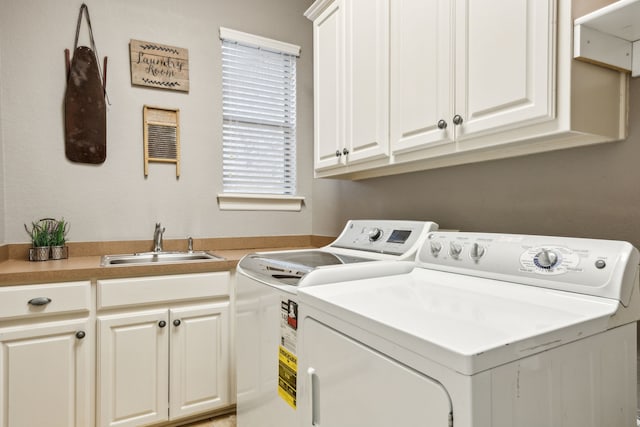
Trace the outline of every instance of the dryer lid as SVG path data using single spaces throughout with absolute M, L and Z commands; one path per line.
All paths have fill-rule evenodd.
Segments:
M 491 279 L 465 276 L 458 274 L 415 268 L 411 273 L 300 289 L 299 295 L 300 306 L 312 307 L 316 320 L 323 322 L 322 315 L 327 314 L 345 321 L 408 350 L 466 375 L 470 375 L 607 330 L 609 318 L 618 310 L 619 304 L 616 300 L 530 286 L 515 286 L 511 283 Z

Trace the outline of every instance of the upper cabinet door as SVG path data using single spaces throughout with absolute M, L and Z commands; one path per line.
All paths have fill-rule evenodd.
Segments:
M 390 122 L 391 152 L 398 153 L 433 146 L 452 141 L 454 136 L 452 123 L 453 111 L 454 87 L 452 55 L 453 43 L 452 22 L 453 4 L 448 0 L 391 0 L 391 31 L 390 38 L 391 50 L 390 73 L 391 85 Z
M 454 114 L 459 115 L 463 122 L 456 126 L 456 139 L 461 140 L 488 131 L 492 132 L 547 120 L 554 119 L 555 19 L 555 0 L 457 0 L 456 5 L 456 102 Z
M 343 68 L 343 9 L 342 0 L 336 0 L 313 22 L 314 42 L 314 113 L 315 169 L 319 170 L 340 165 L 343 157 L 342 152 L 344 147 L 343 110 L 342 90 Z
M 389 0 L 345 0 L 345 7 L 345 104 L 346 110 L 345 131 L 347 151 L 343 153 L 348 163 L 388 156 L 389 148 Z

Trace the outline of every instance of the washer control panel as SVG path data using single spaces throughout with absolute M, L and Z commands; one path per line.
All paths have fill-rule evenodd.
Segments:
M 424 268 L 461 273 L 467 275 L 504 280 L 518 284 L 524 284 L 600 296 L 616 298 L 622 300 L 628 297 L 632 286 L 637 277 L 637 270 L 640 259 L 637 249 L 627 242 L 604 240 L 543 236 L 453 232 L 440 232 L 436 231 L 429 234 L 417 257 L 417 264 Z
M 428 232 L 437 230 L 437 224 L 430 222 L 394 220 L 350 220 L 340 235 L 329 247 L 340 248 L 400 256 L 411 253 L 413 259 L 418 245 L 424 240 Z

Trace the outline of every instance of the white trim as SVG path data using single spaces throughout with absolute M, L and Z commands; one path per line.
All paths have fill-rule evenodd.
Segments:
M 305 198 L 300 196 L 288 196 L 252 194 L 240 194 L 227 193 L 223 194 L 218 194 L 217 198 L 220 210 L 237 210 L 260 211 L 300 211 Z
M 296 45 L 247 33 L 222 27 L 219 28 L 220 39 L 225 40 L 233 41 L 259 48 L 263 48 L 274 51 L 293 55 L 299 57 L 301 48 Z
M 313 21 L 332 3 L 335 1 L 333 0 L 317 0 L 304 12 L 304 16 Z

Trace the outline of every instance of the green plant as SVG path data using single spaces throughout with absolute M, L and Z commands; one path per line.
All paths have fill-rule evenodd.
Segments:
M 64 220 L 65 219 L 61 219 L 57 221 L 53 220 L 50 224 L 50 237 L 51 235 L 50 244 L 53 246 L 64 246 L 69 229 L 69 223 Z
M 33 225 L 30 230 L 25 223 L 24 227 L 27 232 L 31 238 L 33 247 L 43 247 L 50 246 L 51 238 L 50 220 L 38 220 L 40 221 L 30 223 Z

